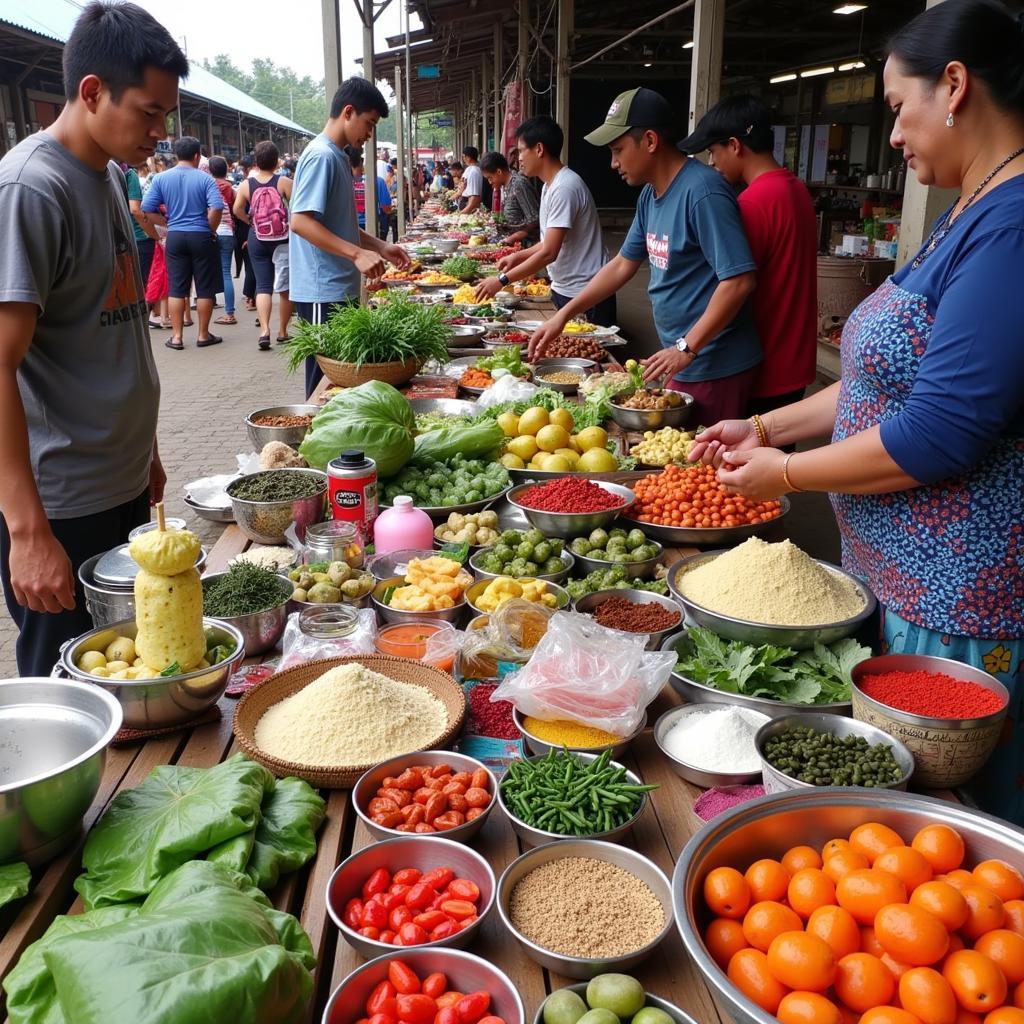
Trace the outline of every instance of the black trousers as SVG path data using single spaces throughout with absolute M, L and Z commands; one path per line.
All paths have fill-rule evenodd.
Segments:
M 588 322 L 601 326 L 608 327 L 615 325 L 616 311 L 616 297 L 614 294 L 583 313 L 583 315 Z M 564 296 L 552 290 L 551 297 L 556 309 L 560 309 L 571 301 L 572 297 Z
M 144 291 L 148 280 L 153 260 L 156 243 L 154 239 L 148 237 L 144 239 L 137 239 L 136 244 L 138 252 L 142 280 Z
M 50 519 L 50 525 L 56 538 L 68 554 L 75 576 L 75 609 L 58 613 L 41 613 L 32 611 L 18 604 L 11 588 L 9 563 L 11 540 L 5 521 L 0 516 L 0 577 L 8 610 L 19 630 L 15 653 L 20 676 L 48 676 L 56 663 L 63 643 L 93 628 L 93 623 L 85 604 L 85 595 L 77 576 L 80 565 L 89 558 L 125 542 L 131 529 L 150 520 L 148 488 L 138 498 L 100 513 L 72 519 Z

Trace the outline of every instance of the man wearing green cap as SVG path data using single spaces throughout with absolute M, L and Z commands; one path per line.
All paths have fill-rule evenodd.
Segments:
M 530 338 L 529 359 L 538 358 L 551 340 L 558 337 L 569 319 L 616 292 L 637 273 L 645 257 L 650 265 L 649 295 L 663 350 L 643 361 L 645 382 L 652 383 L 667 378 L 665 386 L 693 394 L 695 422 L 713 423 L 723 416 L 743 417 L 761 363 L 761 348 L 746 301 L 756 286 L 755 264 L 744 233 L 734 193 L 714 170 L 680 152 L 672 142 L 673 110 L 661 94 L 639 87 L 619 95 L 611 104 L 604 124 L 586 136 L 587 142 L 610 147 L 612 168 L 630 185 L 643 187 L 632 224 L 618 255 L 611 260 L 572 301 L 563 307 Z

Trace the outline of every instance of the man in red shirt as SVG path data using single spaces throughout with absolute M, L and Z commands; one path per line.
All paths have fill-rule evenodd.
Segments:
M 742 221 L 757 268 L 757 286 L 751 300 L 755 322 L 765 355 L 748 409 L 750 416 L 800 400 L 816 375 L 817 305 L 816 290 L 817 258 L 817 218 L 806 186 L 773 158 L 773 134 L 769 110 L 755 97 L 743 95 L 726 98 L 709 110 L 679 149 L 690 155 L 709 150 L 711 164 L 732 184 L 746 186 L 738 197 Z

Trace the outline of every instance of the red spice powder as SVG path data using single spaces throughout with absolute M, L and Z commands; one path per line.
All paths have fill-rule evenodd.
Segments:
M 860 682 L 859 687 L 868 697 L 895 709 L 927 717 L 946 719 L 972 719 L 986 716 L 1000 711 L 1006 703 L 1001 696 L 976 683 L 955 678 L 943 673 L 916 670 L 912 671 L 896 671 L 866 676 Z
M 490 702 L 490 697 L 497 687 L 496 684 L 482 683 L 473 686 L 469 693 L 469 699 L 471 715 L 475 723 L 478 734 L 499 739 L 518 740 L 521 735 L 513 720 L 511 702 L 507 701 Z
M 523 506 L 541 511 L 569 513 L 584 513 L 601 511 L 625 505 L 622 498 L 585 479 L 570 477 L 563 477 L 542 485 L 532 487 L 522 493 L 517 500 Z

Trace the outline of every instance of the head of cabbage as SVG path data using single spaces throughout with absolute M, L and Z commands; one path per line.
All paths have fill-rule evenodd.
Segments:
M 396 474 L 406 463 L 414 451 L 414 415 L 407 399 L 391 385 L 374 380 L 338 393 L 317 413 L 299 449 L 300 453 L 310 466 L 323 470 L 330 461 L 348 449 L 360 450 L 376 462 L 379 476 L 385 478 Z

